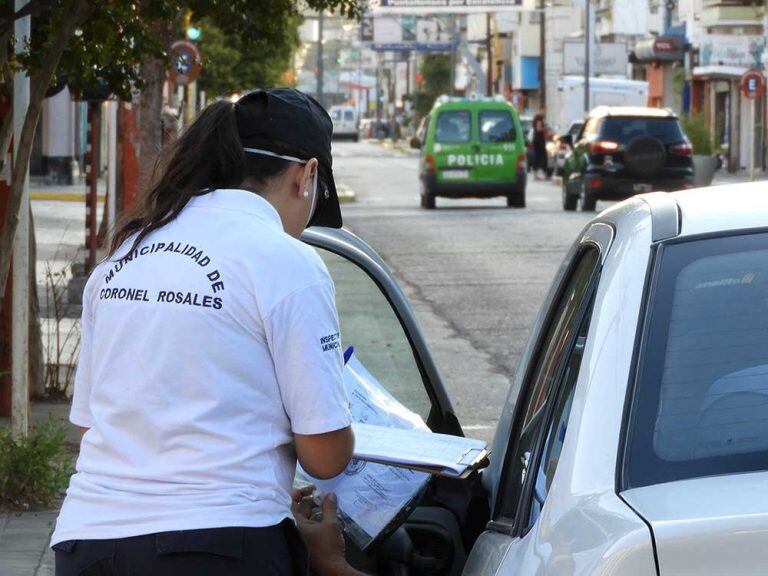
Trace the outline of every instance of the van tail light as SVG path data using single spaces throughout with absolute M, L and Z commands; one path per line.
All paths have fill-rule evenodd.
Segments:
M 598 140 L 589 143 L 589 150 L 590 154 L 609 154 L 613 153 L 617 151 L 619 147 L 619 143 L 612 141 L 605 141 Z
M 526 155 L 524 154 L 520 154 L 517 159 L 517 171 L 520 172 L 524 172 L 526 169 Z
M 691 144 L 687 142 L 683 142 L 670 146 L 670 151 L 675 154 L 689 157 L 693 155 L 693 150 Z
M 435 159 L 433 155 L 426 155 L 425 159 L 426 171 L 427 173 L 434 174 L 436 170 Z

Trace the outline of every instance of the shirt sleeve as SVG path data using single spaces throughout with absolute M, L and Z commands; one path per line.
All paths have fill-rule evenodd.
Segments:
M 324 433 L 348 427 L 351 422 L 349 403 L 343 381 L 343 356 L 334 287 L 330 280 L 322 280 L 296 291 L 284 298 L 269 311 L 265 321 L 267 341 L 272 355 L 283 404 L 290 420 L 293 433 L 308 435 Z
M 78 426 L 89 428 L 94 425 L 89 403 L 92 384 L 92 342 L 93 322 L 89 302 L 84 298 L 81 320 L 81 333 L 79 357 L 75 378 L 72 405 L 69 418 L 72 423 Z

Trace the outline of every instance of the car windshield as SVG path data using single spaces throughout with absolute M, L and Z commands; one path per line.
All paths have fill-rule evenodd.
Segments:
M 484 142 L 513 142 L 516 137 L 515 129 L 512 117 L 510 113 L 504 110 L 493 110 L 489 111 L 482 111 L 479 113 L 480 135 L 480 140 Z
M 583 125 L 584 124 L 580 122 L 578 123 L 573 123 L 569 129 L 568 134 L 569 135 L 574 139 L 578 136 L 581 131 Z
M 651 309 L 645 336 L 646 346 L 642 352 L 624 467 L 625 487 L 635 487 L 695 477 L 737 473 L 768 469 L 768 233 L 697 240 L 669 245 L 661 251 L 661 262 L 652 291 Z
M 470 112 L 465 110 L 456 110 L 452 111 L 444 111 L 439 113 L 436 126 L 436 134 L 435 138 L 437 142 L 446 143 L 454 143 L 469 142 L 471 133 L 471 121 Z
M 678 120 L 673 117 L 662 118 L 654 117 L 607 117 L 602 121 L 601 132 L 601 139 L 626 144 L 637 137 L 648 136 L 658 139 L 665 144 L 677 143 L 685 139 Z

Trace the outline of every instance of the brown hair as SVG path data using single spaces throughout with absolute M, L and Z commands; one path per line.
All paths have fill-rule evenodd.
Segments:
M 140 207 L 118 225 L 111 241 L 109 253 L 111 258 L 129 237 L 136 235 L 131 247 L 126 254 L 133 252 L 147 235 L 173 221 L 192 198 L 216 189 L 238 187 L 247 177 L 257 184 L 263 184 L 271 178 L 280 174 L 287 168 L 289 162 L 275 158 L 246 154 L 243 150 L 235 117 L 235 105 L 227 101 L 218 101 L 207 107 L 180 137 L 164 148 L 155 165 L 152 182 Z

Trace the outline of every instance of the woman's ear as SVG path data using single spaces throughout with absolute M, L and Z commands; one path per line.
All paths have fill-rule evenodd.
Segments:
M 318 169 L 318 162 L 316 158 L 312 158 L 303 166 L 303 170 L 300 171 L 301 179 L 299 186 L 299 195 L 302 197 L 307 197 L 311 194 L 311 190 L 313 175 Z

